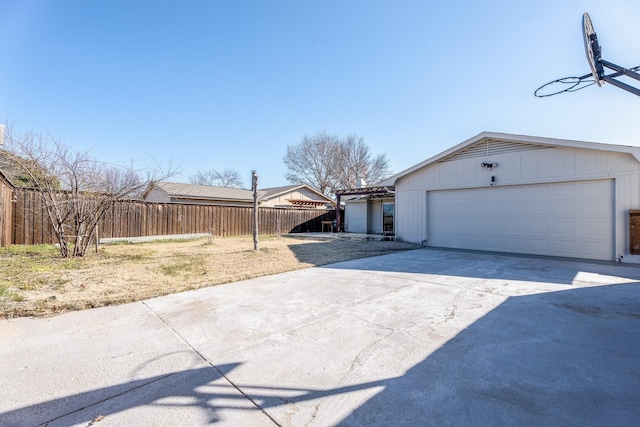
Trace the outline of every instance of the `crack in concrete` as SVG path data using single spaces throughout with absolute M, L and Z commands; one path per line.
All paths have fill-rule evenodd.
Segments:
M 368 345 L 358 352 L 352 361 L 349 368 L 341 378 L 338 382 L 338 385 L 342 385 L 345 378 L 351 373 L 352 373 L 356 365 L 362 362 L 361 356 L 373 348 L 379 343 L 393 335 L 395 329 L 372 322 L 362 318 L 356 317 L 356 319 L 368 324 L 372 325 L 378 328 L 388 331 L 388 333 L 379 338 L 372 342 Z
M 323 313 L 319 316 L 303 323 L 287 329 L 273 332 L 264 337 L 254 341 L 248 345 L 236 348 L 220 354 L 217 356 L 221 357 L 225 357 L 262 343 L 270 339 L 272 336 L 280 334 L 294 336 L 295 332 L 334 316 L 354 307 L 361 306 L 411 287 L 411 285 L 407 284 L 391 291 L 358 301 L 356 301 L 349 305 L 341 306 Z M 384 328 L 384 326 L 374 324 L 363 319 L 358 319 L 382 328 Z
M 381 329 L 388 331 L 388 333 L 372 342 L 357 353 L 351 363 L 348 369 L 336 383 L 336 387 L 341 386 L 346 378 L 362 360 L 361 356 L 382 341 L 390 337 L 396 330 L 359 317 L 356 317 L 356 319 L 363 322 Z M 308 427 L 315 419 L 323 402 L 321 401 L 315 405 L 309 421 L 304 426 Z
M 446 315 L 445 322 L 453 319 L 456 317 L 456 311 L 458 307 L 454 304 L 452 304 L 453 307 L 450 312 Z

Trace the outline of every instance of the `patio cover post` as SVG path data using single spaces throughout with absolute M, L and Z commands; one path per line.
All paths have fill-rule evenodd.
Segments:
M 341 197 L 338 193 L 337 197 L 336 210 L 336 231 L 339 232 L 341 228 L 341 222 L 340 207 Z

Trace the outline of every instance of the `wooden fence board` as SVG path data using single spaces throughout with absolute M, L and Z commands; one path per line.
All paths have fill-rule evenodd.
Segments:
M 14 204 L 12 203 L 13 195 L 13 189 L 11 185 L 2 178 L 0 181 L 0 246 L 7 246 L 12 243 L 13 219 Z
M 176 204 L 135 201 L 121 201 L 113 204 L 100 222 L 98 230 L 99 238 L 131 237 L 178 234 L 211 233 L 215 236 L 246 236 L 252 234 L 253 220 L 251 207 L 236 207 L 193 204 Z M 49 222 L 45 207 L 36 191 L 20 189 L 6 190 L 0 184 L 0 245 L 54 243 L 55 237 Z M 286 234 L 290 232 L 322 231 L 321 222 L 335 219 L 335 211 L 315 209 L 302 209 L 268 208 L 259 208 L 259 234 Z M 11 200 L 15 191 L 15 203 Z

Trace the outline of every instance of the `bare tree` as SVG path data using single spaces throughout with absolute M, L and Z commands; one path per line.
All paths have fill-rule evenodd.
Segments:
M 77 152 L 48 135 L 32 132 L 14 136 L 11 125 L 7 130 L 6 141 L 5 161 L 25 178 L 25 182 L 35 190 L 44 207 L 55 236 L 62 257 L 83 256 L 92 240 L 96 238 L 96 232 L 99 222 L 116 201 L 136 198 L 153 182 L 167 178 L 173 174 L 171 170 L 164 172 L 146 167 L 138 170 L 132 165 L 125 167 L 106 164 L 89 156 L 88 152 Z
M 336 183 L 334 173 L 335 165 L 334 158 L 340 147 L 340 140 L 338 136 L 324 132 L 319 132 L 314 135 L 305 134 L 299 144 L 287 146 L 286 154 L 283 159 L 288 171 L 285 176 L 289 182 L 299 184 L 306 184 L 322 193 L 326 195 L 330 195 L 335 191 Z
M 370 183 L 378 182 L 391 174 L 390 164 L 385 154 L 379 155 L 374 158 L 370 149 L 366 144 L 361 136 L 351 135 L 344 138 L 325 132 L 320 132 L 313 135 L 305 135 L 298 144 L 288 146 L 286 154 L 283 159 L 288 171 L 285 176 L 288 182 L 306 184 L 330 197 L 338 189 L 355 187 L 358 177 Z
M 222 172 L 213 169 L 206 171 L 199 171 L 189 177 L 189 179 L 191 184 L 207 185 L 234 188 L 243 188 L 244 184 L 239 171 L 232 169 L 224 169 Z
M 389 162 L 385 154 L 378 155 L 374 158 L 371 153 L 370 147 L 365 144 L 364 140 L 361 136 L 353 135 L 349 135 L 341 140 L 341 144 L 335 159 L 335 165 L 334 174 L 338 187 L 345 189 L 348 188 L 354 188 L 357 184 L 358 178 L 362 179 L 371 184 L 379 182 L 391 174 L 391 170 Z

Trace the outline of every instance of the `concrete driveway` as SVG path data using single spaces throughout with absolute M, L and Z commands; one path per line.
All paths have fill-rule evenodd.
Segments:
M 124 305 L 71 313 L 47 319 L 19 319 L 0 321 L 0 425 L 98 426 L 169 425 L 319 426 L 336 425 L 633 425 L 640 420 L 640 268 L 634 267 L 428 249 L 422 249 L 261 278 Z

